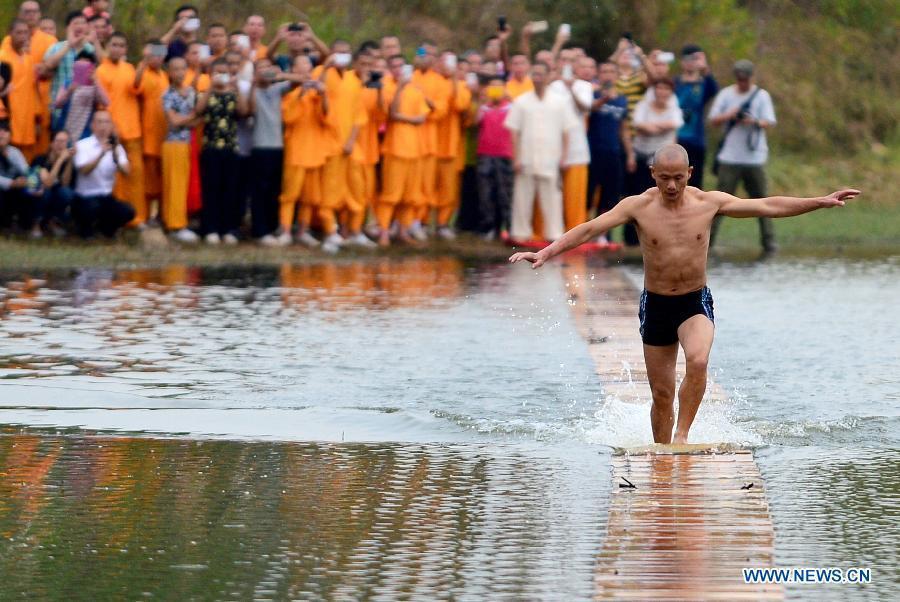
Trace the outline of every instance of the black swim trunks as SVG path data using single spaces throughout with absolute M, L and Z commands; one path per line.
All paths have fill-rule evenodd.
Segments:
M 661 295 L 644 290 L 641 295 L 639 308 L 640 330 L 643 342 L 648 345 L 657 346 L 666 346 L 678 342 L 677 330 L 683 322 L 695 315 L 702 314 L 714 323 L 713 299 L 708 286 L 686 294 L 674 296 Z

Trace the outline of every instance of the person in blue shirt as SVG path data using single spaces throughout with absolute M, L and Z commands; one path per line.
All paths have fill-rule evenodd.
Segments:
M 605 62 L 600 65 L 598 75 L 598 87 L 594 92 L 594 98 L 589 116 L 587 133 L 591 159 L 588 186 L 588 201 L 589 215 L 595 214 L 592 205 L 596 190 L 600 186 L 600 199 L 596 214 L 600 214 L 610 210 L 616 205 L 622 196 L 624 169 L 632 173 L 636 168 L 636 159 L 631 144 L 631 130 L 626 119 L 628 113 L 626 97 L 618 93 L 615 84 L 618 78 L 618 68 L 615 63 Z
M 683 114 L 684 124 L 678 131 L 677 142 L 687 150 L 690 162 L 694 169 L 688 184 L 702 189 L 706 149 L 703 108 L 715 97 L 719 90 L 719 85 L 710 73 L 705 54 L 699 46 L 690 44 L 683 47 L 681 54 L 681 74 L 676 77 L 676 95 Z

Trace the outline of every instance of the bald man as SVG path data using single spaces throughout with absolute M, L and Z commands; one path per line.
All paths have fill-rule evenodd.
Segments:
M 656 186 L 638 195 L 627 197 L 611 210 L 570 230 L 548 247 L 536 253 L 515 253 L 509 262 L 529 261 L 536 269 L 553 257 L 594 239 L 611 228 L 627 223 L 636 224 L 645 269 L 644 286 L 640 301 L 640 325 L 646 366 L 652 395 L 651 422 L 655 443 L 687 443 L 689 431 L 706 388 L 708 360 L 714 336 L 713 299 L 707 286 L 706 267 L 711 225 L 717 215 L 740 218 L 755 217 L 790 217 L 823 208 L 838 207 L 861 193 L 857 190 L 843 189 L 824 197 L 800 198 L 780 196 L 757 199 L 741 199 L 719 191 L 706 191 L 686 185 L 692 173 L 686 150 L 675 143 L 661 148 L 655 153 L 651 170 Z M 686 359 L 686 374 L 678 392 L 679 404 L 676 426 L 674 407 L 676 359 L 680 343 Z

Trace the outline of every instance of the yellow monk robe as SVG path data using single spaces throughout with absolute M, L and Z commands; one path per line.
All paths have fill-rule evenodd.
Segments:
M 301 206 L 301 224 L 308 226 L 313 207 L 320 204 L 318 179 L 326 158 L 326 150 L 330 135 L 322 105 L 322 98 L 318 92 L 297 87 L 282 98 L 282 116 L 284 123 L 284 174 L 280 198 L 279 223 L 284 232 L 289 232 L 294 220 L 294 215 L 298 201 Z
M 208 91 L 211 85 L 211 81 L 209 75 L 204 73 L 199 73 L 195 70 L 189 67 L 187 68 L 184 81 L 186 86 L 194 86 L 198 92 L 204 92 Z
M 169 86 L 168 76 L 165 72 L 146 68 L 142 77 L 140 92 L 140 102 L 142 125 L 142 136 L 145 177 L 145 196 L 148 201 L 159 199 L 162 191 L 161 186 L 162 181 L 161 164 L 162 146 L 167 133 L 167 124 L 162 104 L 162 98 Z
M 588 165 L 573 165 L 563 169 L 563 203 L 565 228 L 567 231 L 587 221 L 587 213 L 586 202 L 588 183 Z
M 50 138 L 50 96 L 51 82 L 48 78 L 38 80 L 39 127 L 34 151 L 36 155 L 45 154 L 49 148 Z M 29 51 L 35 68 L 42 63 L 45 54 L 50 47 L 58 41 L 56 37 L 36 28 L 32 31 L 29 46 Z M 0 45 L 0 51 L 12 48 L 11 38 L 7 34 Z
M 117 135 L 126 152 L 130 167 L 130 172 L 128 177 L 118 173 L 113 193 L 115 197 L 132 205 L 136 213 L 135 217 L 131 225 L 141 225 L 148 219 L 148 206 L 144 191 L 143 146 L 141 138 L 142 133 L 139 100 L 139 90 L 135 88 L 135 67 L 123 60 L 115 63 L 105 58 L 96 71 L 96 81 L 106 92 L 110 100 L 108 109 L 112 118 Z
M 363 199 L 366 205 L 374 210 L 377 200 L 377 188 L 376 167 L 381 158 L 380 154 L 379 131 L 386 121 L 384 102 L 383 89 L 364 88 L 362 94 L 363 108 L 367 115 L 367 123 L 361 129 L 354 149 L 353 158 L 359 165 L 363 175 Z
M 512 100 L 525 93 L 534 90 L 534 86 L 530 77 L 527 76 L 521 80 L 511 78 L 507 81 L 505 86 L 507 94 Z
M 423 141 L 420 130 L 425 126 L 388 120 L 382 148 L 383 161 L 382 166 L 382 191 L 377 205 L 376 216 L 379 226 L 384 230 L 388 229 L 392 220 L 395 216 L 404 228 L 409 227 L 416 218 L 415 210 L 421 203 L 420 163 L 423 152 Z M 422 117 L 430 114 L 422 89 L 412 85 L 406 85 L 400 93 L 398 112 L 407 117 Z M 386 78 L 383 89 L 385 106 L 390 110 L 391 103 L 398 92 L 398 86 L 391 80 Z
M 359 218 L 352 217 L 365 212 L 365 206 L 362 197 L 355 194 L 361 192 L 358 183 L 352 187 L 356 190 L 351 191 L 351 178 L 354 172 L 351 168 L 351 157 L 345 154 L 343 149 L 354 127 L 362 128 L 367 122 L 367 116 L 362 104 L 362 95 L 363 85 L 358 76 L 350 70 L 345 70 L 342 74 L 337 68 L 329 67 L 326 73 L 324 82 L 329 105 L 327 120 L 330 126 L 331 139 L 325 164 L 322 169 L 322 202 L 318 213 L 326 234 L 332 234 L 336 229 L 336 212 L 346 210 L 350 220 L 355 221 Z M 321 65 L 313 71 L 313 78 L 319 78 L 322 72 Z
M 163 177 L 162 204 L 160 211 L 160 216 L 165 227 L 170 231 L 175 231 L 188 227 L 187 197 L 190 175 L 190 143 L 186 142 L 168 141 L 163 143 L 161 160 Z
M 38 122 L 40 115 L 39 100 L 34 63 L 30 53 L 25 49 L 19 54 L 11 46 L 7 49 L 0 50 L 0 61 L 8 63 L 12 71 L 9 92 L 6 100 L 9 106 L 11 134 L 11 144 L 19 149 L 30 163 L 35 156 L 35 150 L 37 139 Z
M 433 70 L 424 71 L 416 70 L 413 75 L 412 83 L 421 88 L 426 97 L 433 105 L 420 132 L 423 142 L 423 154 L 421 170 L 421 202 L 419 214 L 416 219 L 425 220 L 429 209 L 437 206 L 436 186 L 437 182 L 437 164 L 438 124 L 447 114 L 450 97 L 452 93 L 452 86 L 448 80 Z
M 458 205 L 459 199 L 459 180 L 458 157 L 462 135 L 462 121 L 471 104 L 471 93 L 465 82 L 447 80 L 455 90 L 451 92 L 447 114 L 438 124 L 437 169 L 437 183 L 436 187 L 437 205 L 437 226 L 447 226 Z

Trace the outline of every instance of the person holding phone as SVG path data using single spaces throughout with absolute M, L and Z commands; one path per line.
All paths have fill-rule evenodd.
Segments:
M 163 106 L 163 96 L 169 88 L 169 79 L 163 68 L 163 63 L 167 54 L 167 47 L 158 39 L 150 39 L 143 48 L 143 57 L 137 68 L 135 78 L 135 86 L 139 91 L 141 114 L 145 194 L 147 205 L 161 201 L 162 193 L 162 177 L 161 168 L 162 146 L 167 134 L 168 126 Z
M 694 168 L 689 185 L 703 189 L 703 174 L 705 169 L 706 137 L 704 112 L 705 108 L 719 92 L 719 84 L 709 70 L 705 53 L 699 46 L 690 44 L 683 47 L 681 54 L 681 73 L 675 78 L 677 99 L 683 112 L 685 124 L 678 131 L 677 142 L 687 150 L 691 164 Z
M 57 238 L 65 234 L 64 226 L 67 218 L 67 213 L 74 199 L 74 158 L 76 150 L 69 135 L 64 129 L 53 135 L 49 152 L 36 158 L 31 165 L 32 171 L 36 171 L 39 181 L 40 188 L 36 191 L 34 223 L 31 238 L 42 238 L 44 229 L 50 232 Z
M 228 63 L 220 58 L 211 65 L 211 90 L 200 95 L 195 114 L 203 121 L 203 144 L 200 158 L 203 201 L 201 222 L 206 244 L 217 245 L 221 243 L 234 244 L 238 242 L 232 231 L 236 205 L 238 133 L 238 119 L 248 114 L 247 97 L 238 93 L 237 82 L 231 75 Z
M 140 110 L 140 88 L 136 86 L 136 68 L 126 60 L 128 42 L 126 36 L 120 32 L 116 32 L 110 38 L 107 48 L 107 56 L 96 70 L 96 80 L 110 99 L 108 110 L 113 120 L 118 137 L 128 156 L 129 170 L 118 174 L 114 193 L 116 198 L 121 199 L 131 204 L 135 211 L 134 227 L 143 228 L 149 216 L 149 209 L 145 192 L 141 111 Z
M 74 167 L 78 170 L 75 188 L 75 198 L 72 205 L 72 216 L 78 233 L 82 238 L 90 239 L 98 232 L 107 237 L 112 237 L 135 217 L 134 207 L 115 196 L 114 187 L 117 177 L 127 175 L 131 169 L 126 151 L 115 137 L 113 119 L 108 111 L 97 111 L 92 121 L 92 135 L 75 143 Z
M 161 37 L 161 41 L 168 46 L 167 58 L 184 56 L 190 43 L 198 40 L 198 34 L 201 24 L 198 11 L 193 5 L 183 5 L 176 9 L 174 21 L 169 30 Z
M 460 197 L 460 181 L 463 164 L 461 160 L 461 145 L 463 118 L 468 112 L 472 102 L 472 94 L 458 69 L 458 61 L 456 55 L 451 52 L 443 52 L 435 70 L 451 85 L 451 92 L 448 101 L 448 107 L 445 117 L 438 122 L 437 152 L 436 213 L 436 234 L 440 239 L 451 240 L 455 238 L 455 234 L 450 227 L 450 222 L 458 208 Z
M 73 69 L 73 79 L 71 85 L 64 89 L 57 98 L 55 108 L 59 110 L 58 118 L 54 123 L 54 131 L 66 131 L 71 141 L 78 141 L 91 135 L 91 120 L 96 109 L 102 106 L 108 106 L 110 102 L 108 97 L 103 88 L 97 85 L 95 77 L 96 60 L 93 54 L 83 51 L 76 58 Z
M 161 102 L 167 126 L 166 137 L 161 147 L 162 195 L 161 220 L 165 228 L 176 241 L 191 244 L 198 242 L 198 235 L 188 228 L 188 195 L 191 171 L 191 147 L 192 127 L 196 121 L 194 112 L 197 98 L 197 90 L 187 83 L 187 63 L 184 57 L 173 57 L 167 60 L 168 77 L 170 85 L 164 94 Z
M 282 114 L 284 125 L 284 169 L 281 192 L 279 199 L 279 228 L 276 239 L 278 245 L 288 245 L 293 241 L 311 248 L 318 247 L 320 243 L 309 231 L 314 211 L 321 205 L 321 168 L 325 163 L 330 134 L 327 116 L 331 109 L 324 85 L 320 80 L 312 77 L 313 66 L 309 56 L 301 55 L 295 58 L 292 74 L 297 78 L 297 86 L 282 99 Z M 295 221 L 297 225 L 296 238 L 292 238 L 292 232 Z
M 58 42 L 48 48 L 38 69 L 42 78 L 51 78 L 50 93 L 49 97 L 51 106 L 55 105 L 60 93 L 71 85 L 74 75 L 74 65 L 76 58 L 83 50 L 97 56 L 97 49 L 88 40 L 88 29 L 87 20 L 81 12 L 74 11 L 69 13 L 66 18 L 66 39 Z M 52 110 L 52 120 L 58 119 L 59 109 Z
M 223 58 L 229 47 L 229 37 L 227 28 L 223 23 L 215 22 L 207 26 L 205 43 L 206 49 L 201 58 L 205 69 L 215 60 L 219 58 Z

